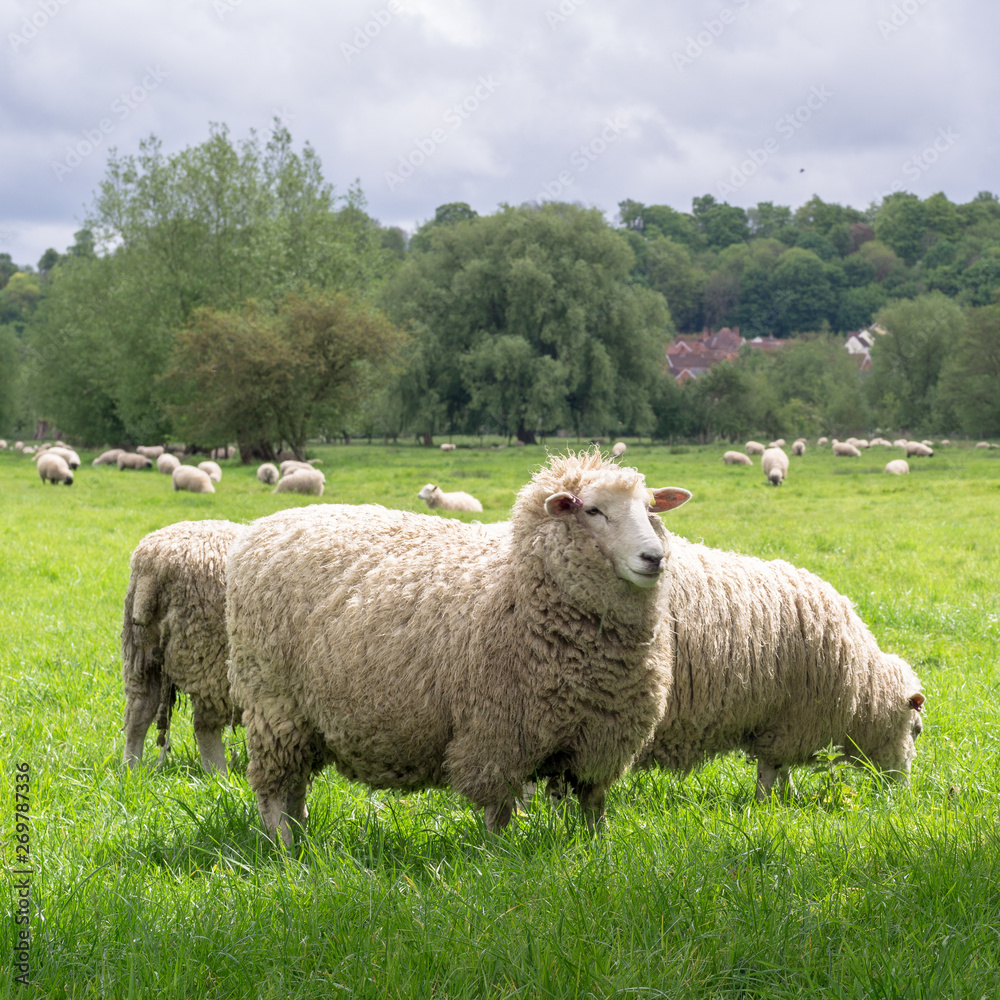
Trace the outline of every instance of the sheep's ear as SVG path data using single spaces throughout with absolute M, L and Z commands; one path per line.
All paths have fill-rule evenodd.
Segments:
M 665 512 L 680 506 L 692 498 L 692 493 L 685 489 L 676 487 L 659 488 L 652 491 L 652 499 L 648 509 L 653 512 Z
M 551 516 L 559 516 L 574 512 L 583 506 L 582 500 L 573 494 L 568 492 L 560 492 L 549 496 L 545 502 L 545 512 Z
M 921 711 L 926 699 L 923 694 L 919 692 L 917 692 L 910 697 L 909 702 L 910 707 L 918 711 Z

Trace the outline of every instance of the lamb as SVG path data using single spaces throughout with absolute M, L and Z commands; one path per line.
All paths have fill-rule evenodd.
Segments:
M 268 485 L 274 485 L 279 480 L 279 470 L 273 463 L 263 463 L 257 468 L 256 476 L 261 483 Z
M 889 474 L 902 475 L 909 473 L 909 465 L 905 459 L 898 459 L 890 461 L 886 465 L 884 471 Z
M 186 465 L 181 465 L 172 471 L 172 482 L 174 491 L 180 491 L 184 490 L 197 493 L 215 493 L 214 487 L 208 474 L 202 469 Z
M 484 810 L 488 830 L 505 827 L 522 787 L 531 778 L 565 772 L 592 829 L 602 823 L 606 790 L 627 769 L 662 715 L 670 665 L 654 644 L 667 533 L 654 513 L 675 508 L 691 497 L 685 489 L 648 490 L 637 470 L 621 468 L 595 452 L 553 458 L 518 492 L 509 527 L 488 533 L 482 526 L 370 505 L 315 505 L 282 511 L 254 522 L 230 549 L 226 607 L 232 696 L 243 706 L 250 763 L 247 774 L 267 833 L 291 847 L 294 826 L 305 822 L 305 796 L 310 776 L 332 762 L 343 775 L 377 788 L 451 787 Z
M 789 462 L 788 455 L 779 447 L 766 449 L 761 458 L 761 466 L 766 478 L 775 486 L 779 486 L 788 474 Z
M 839 457 L 860 457 L 860 452 L 857 447 L 846 442 L 840 442 L 835 440 L 832 447 L 833 455 Z
M 194 733 L 205 770 L 227 772 L 227 762 L 221 736 L 225 725 L 238 723 L 242 712 L 231 700 L 226 672 L 227 642 L 225 623 L 225 573 L 228 548 L 244 527 L 224 520 L 178 522 L 146 535 L 131 554 L 129 582 L 124 603 L 121 642 L 126 705 L 124 762 L 133 770 L 141 761 L 145 736 L 155 716 L 158 721 L 161 766 L 170 748 L 169 725 L 177 690 L 188 694 L 192 704 Z
M 204 461 L 199 463 L 197 467 L 208 475 L 213 483 L 217 483 L 221 481 L 222 475 L 222 471 L 219 465 L 213 461 Z
M 862 765 L 867 762 L 906 781 L 922 724 L 920 713 L 924 700 L 917 677 L 903 658 L 882 651 L 849 600 L 817 576 L 781 560 L 768 561 L 715 549 L 673 537 L 668 558 L 669 581 L 663 600 L 670 629 L 666 639 L 674 656 L 673 682 L 663 719 L 638 764 L 686 772 L 716 756 L 739 748 L 757 760 L 757 799 L 766 798 L 778 778 L 793 793 L 789 768 L 809 761 L 815 753 L 831 743 L 843 747 L 843 758 Z
M 116 463 L 119 470 L 131 469 L 138 470 L 152 467 L 152 462 L 148 457 L 135 453 L 123 452 L 116 458 Z
M 612 453 L 613 457 L 620 457 L 627 451 L 627 443 L 619 441 L 612 446 Z
M 116 465 L 119 455 L 125 454 L 124 449 L 116 448 L 104 452 L 92 461 L 92 466 L 105 465 Z
M 481 502 L 469 494 L 461 491 L 445 493 L 438 486 L 428 483 L 418 492 L 418 497 L 426 502 L 427 506 L 431 509 L 439 508 L 443 510 L 458 511 L 472 511 L 481 512 L 483 508 Z
M 173 471 L 180 466 L 181 463 L 177 457 L 169 453 L 165 453 L 156 458 L 156 467 L 160 473 L 172 475 Z
M 272 492 L 276 494 L 290 492 L 306 495 L 322 496 L 325 488 L 325 475 L 319 470 L 308 467 L 301 469 L 294 470 L 281 478 Z
M 932 457 L 934 453 L 932 448 L 929 447 L 921 442 L 910 441 L 906 443 L 906 457 Z
M 159 446 L 137 446 L 136 453 L 144 456 L 154 461 L 165 453 L 165 447 L 157 445 Z
M 792 448 L 792 452 L 794 456 L 804 456 L 806 449 L 806 443 L 803 441 L 794 441 Z
M 745 453 L 748 455 L 761 455 L 764 453 L 765 449 L 764 445 L 755 441 L 748 441 L 745 445 Z
M 73 475 L 67 462 L 61 455 L 49 453 L 41 456 L 38 460 L 37 468 L 43 484 L 48 481 L 54 484 L 61 483 L 72 486 L 74 480 Z
M 753 464 L 752 459 L 747 455 L 743 453 L 735 451 L 726 451 L 723 456 L 724 463 L 728 465 L 746 465 L 748 466 Z

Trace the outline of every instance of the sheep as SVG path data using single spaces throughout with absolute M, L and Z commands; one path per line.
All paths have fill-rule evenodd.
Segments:
M 215 460 L 226 460 L 231 459 L 234 455 L 236 450 L 234 445 L 215 447 L 210 450 L 210 459 Z
M 766 478 L 775 486 L 779 486 L 788 474 L 789 462 L 788 455 L 779 447 L 774 447 L 766 450 L 761 458 L 761 466 Z
M 612 453 L 613 457 L 620 457 L 627 451 L 627 443 L 619 441 L 612 446 Z
M 135 453 L 123 452 L 116 458 L 116 463 L 119 470 L 131 469 L 136 470 L 146 469 L 152 467 L 152 461 L 148 457 Z
M 371 505 L 323 504 L 285 510 L 253 522 L 229 551 L 226 611 L 232 698 L 243 705 L 249 758 L 248 775 L 267 834 L 291 847 L 295 825 L 305 823 L 305 795 L 310 776 L 332 762 L 343 775 L 377 788 L 451 787 L 481 808 L 489 831 L 505 827 L 524 784 L 532 777 L 565 772 L 591 829 L 602 825 L 606 790 L 628 768 L 662 716 L 670 666 L 654 647 L 666 532 L 655 512 L 673 509 L 691 497 L 685 489 L 649 490 L 637 470 L 621 468 L 595 452 L 553 458 L 517 494 L 509 527 L 488 533 L 482 526 Z
M 219 465 L 213 461 L 204 461 L 199 463 L 197 467 L 208 475 L 214 484 L 221 481 L 222 475 L 222 471 Z
M 885 473 L 897 475 L 904 475 L 909 473 L 909 467 L 908 462 L 904 459 L 896 459 L 887 463 L 884 470 Z
M 833 455 L 839 457 L 860 457 L 860 452 L 856 446 L 846 442 L 840 442 L 835 440 L 832 449 Z
M 7 439 L 0 439 L 0 450 L 5 450 L 8 448 L 8 444 L 6 440 Z
M 23 450 L 24 446 L 24 442 L 19 440 L 15 442 L 13 449 L 19 451 Z
M 932 457 L 934 453 L 932 448 L 929 447 L 921 442 L 909 441 L 906 445 L 906 457 Z
M 92 460 L 92 466 L 105 465 L 116 465 L 119 455 L 125 454 L 124 449 L 116 448 L 104 452 Z
M 817 446 L 823 446 L 829 443 L 829 439 L 825 436 L 820 436 L 817 441 Z
M 440 451 L 452 451 L 456 449 L 456 445 L 453 443 L 442 443 L 440 447 Z
M 309 463 L 293 459 L 286 459 L 280 463 L 279 470 L 281 476 L 285 476 L 294 471 L 301 470 L 309 470 L 314 467 Z
M 163 446 L 157 445 L 159 446 L 136 446 L 136 453 L 144 456 L 154 461 L 165 453 L 165 449 Z
M 276 494 L 290 492 L 306 495 L 322 496 L 325 488 L 325 476 L 320 470 L 309 468 L 294 470 L 280 479 L 272 492 Z
M 43 484 L 48 481 L 54 484 L 59 483 L 71 486 L 75 480 L 67 462 L 60 454 L 43 454 L 38 460 L 38 471 Z
M 55 454 L 60 456 L 64 459 L 71 470 L 79 468 L 81 461 L 79 456 L 75 450 L 67 446 L 55 445 L 44 449 L 40 449 L 35 459 L 37 462 L 43 454 Z
M 978 449 L 987 449 L 991 447 L 990 443 L 986 441 L 981 441 L 976 443 L 974 447 Z
M 906 439 L 899 438 L 892 442 L 892 447 L 900 447 L 905 448 L 907 447 L 907 443 Z
M 792 446 L 792 452 L 794 456 L 804 456 L 806 449 L 806 444 L 802 441 L 795 441 Z
M 755 441 L 748 441 L 745 445 L 745 453 L 748 455 L 761 455 L 764 453 L 765 449 L 764 445 Z
M 263 463 L 258 468 L 256 474 L 258 480 L 265 485 L 273 485 L 279 480 L 279 470 L 273 463 Z
M 786 443 L 784 438 L 779 438 L 769 443 L 768 448 L 783 448 Z
M 180 466 L 181 463 L 177 457 L 169 453 L 165 453 L 156 458 L 156 467 L 160 473 L 172 475 L 173 471 Z
M 461 491 L 445 493 L 438 486 L 428 483 L 418 492 L 418 497 L 426 502 L 428 508 L 455 511 L 470 511 L 481 512 L 483 508 L 481 502 L 469 494 Z
M 723 456 L 724 463 L 728 465 L 753 465 L 752 459 L 747 455 L 743 453 L 735 451 L 726 451 Z
M 184 490 L 197 493 L 215 493 L 214 487 L 208 474 L 202 469 L 186 465 L 181 465 L 172 471 L 172 482 L 174 491 L 180 491 Z
M 674 536 L 670 543 L 667 584 L 662 602 L 669 627 L 663 640 L 672 649 L 674 668 L 664 716 L 637 764 L 686 772 L 717 755 L 740 748 L 757 761 L 756 798 L 767 798 L 778 779 L 794 794 L 789 768 L 809 761 L 815 753 L 831 743 L 842 746 L 844 759 L 863 765 L 866 761 L 905 781 L 915 754 L 914 740 L 922 730 L 920 682 L 908 664 L 898 656 L 883 652 L 849 600 L 821 578 L 782 560 L 769 561 L 715 549 Z
M 921 443 L 928 448 L 933 448 L 934 442 L 929 439 L 924 439 Z
M 154 717 L 158 717 L 161 766 L 170 748 L 169 735 L 170 718 L 178 690 L 187 694 L 192 704 L 194 733 L 205 770 L 227 772 L 227 762 L 221 736 L 225 725 L 239 723 L 242 710 L 232 703 L 226 674 L 227 640 L 225 625 L 225 573 L 227 550 L 243 526 L 222 520 L 178 522 L 146 535 L 131 554 L 129 583 L 124 602 L 121 644 L 126 705 L 124 763 L 132 770 L 141 762 L 145 736 Z

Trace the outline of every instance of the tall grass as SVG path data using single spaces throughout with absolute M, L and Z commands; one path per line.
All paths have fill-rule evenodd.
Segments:
M 0 997 L 473 997 L 866 998 L 993 997 L 1000 994 L 1000 744 L 998 740 L 1000 612 L 1000 453 L 957 448 L 912 463 L 909 477 L 882 476 L 885 452 L 834 460 L 827 450 L 809 450 L 779 490 L 766 485 L 759 469 L 726 467 L 719 448 L 631 447 L 626 457 L 655 485 L 685 485 L 695 499 L 664 517 L 672 531 L 715 546 L 790 561 L 818 573 L 852 598 L 883 646 L 911 660 L 929 696 L 910 787 L 886 786 L 874 776 L 822 760 L 795 775 L 801 796 L 787 805 L 753 802 L 753 768 L 734 754 L 684 779 L 658 772 L 629 776 L 611 790 L 607 833 L 593 840 L 572 811 L 536 798 L 515 828 L 491 839 L 477 814 L 452 793 L 376 794 L 325 771 L 310 792 L 310 830 L 298 857 L 288 858 L 263 838 L 244 776 L 208 777 L 200 769 L 186 704 L 175 713 L 170 763 L 160 772 L 150 763 L 132 775 L 121 767 L 123 699 L 118 642 L 129 552 L 146 532 L 178 520 L 217 517 L 246 521 L 307 499 L 272 495 L 249 470 L 227 462 L 216 495 L 173 494 L 166 476 L 83 466 L 73 488 L 43 486 L 27 457 L 0 453 L 0 748 L 5 766 L 5 881 L 13 901 L 14 766 L 31 764 L 31 983 L 13 982 L 13 920 L 0 923 Z M 319 447 L 327 480 L 326 502 L 377 502 L 420 511 L 416 493 L 428 481 L 474 493 L 485 503 L 481 520 L 503 519 L 517 489 L 544 458 L 541 449 L 431 451 L 412 447 Z M 226 736 L 239 765 L 246 763 L 240 732 Z

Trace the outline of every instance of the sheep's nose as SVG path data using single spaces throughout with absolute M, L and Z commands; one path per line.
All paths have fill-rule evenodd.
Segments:
M 665 569 L 666 561 L 664 556 L 660 553 L 642 552 L 639 557 L 649 566 L 649 572 L 661 572 Z

